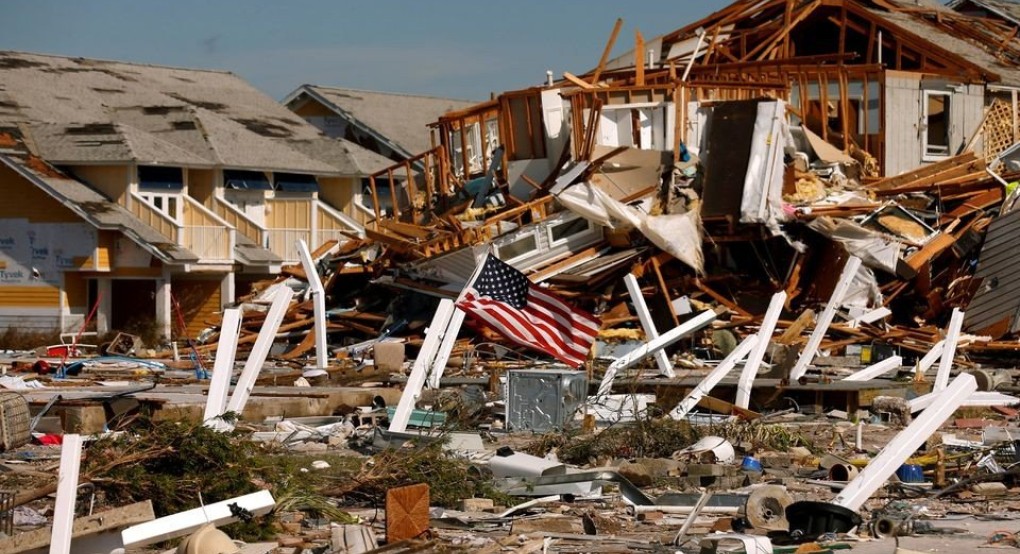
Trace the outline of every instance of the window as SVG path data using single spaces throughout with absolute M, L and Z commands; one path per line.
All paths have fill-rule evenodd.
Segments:
M 534 233 L 530 233 L 511 242 L 496 247 L 497 257 L 502 261 L 507 262 L 533 254 L 538 248 L 538 244 L 537 239 Z
M 462 141 L 460 128 L 450 131 L 451 156 L 454 172 L 459 175 L 465 175 L 463 170 L 464 160 L 462 151 L 466 141 L 468 165 L 468 176 L 478 174 L 488 170 L 488 166 L 483 165 L 486 161 L 490 166 L 493 162 L 493 153 L 500 143 L 498 120 L 494 118 L 490 118 L 485 121 L 485 152 L 484 160 L 482 155 L 483 141 L 480 124 L 478 120 L 471 123 L 462 120 L 462 124 L 467 131 L 466 140 Z
M 182 216 L 182 204 L 180 196 L 184 188 L 183 172 L 181 168 L 156 166 L 138 166 L 139 195 L 148 205 L 172 219 L 179 222 Z
M 551 246 L 557 246 L 567 242 L 572 238 L 586 233 L 593 228 L 592 224 L 587 220 L 579 217 L 564 222 L 555 224 L 548 227 L 549 238 Z
M 265 173 L 256 171 L 228 170 L 224 170 L 224 184 L 226 188 L 237 190 L 272 190 L 272 187 Z
M 315 176 L 303 174 L 277 173 L 274 175 L 275 185 L 275 190 L 283 192 L 300 192 L 304 193 L 313 192 L 318 192 L 319 188 Z
M 928 161 L 944 158 L 950 156 L 951 98 L 951 93 L 946 91 L 924 91 L 922 120 L 924 141 L 923 160 Z
M 139 189 L 147 190 L 181 191 L 184 187 L 183 171 L 180 167 L 138 166 Z
M 138 194 L 147 204 L 176 221 L 180 222 L 180 210 L 181 202 L 178 193 L 157 192 L 142 190 Z

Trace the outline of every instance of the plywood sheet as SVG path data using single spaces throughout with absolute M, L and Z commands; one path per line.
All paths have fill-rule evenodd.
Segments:
M 417 484 L 388 490 L 386 500 L 386 536 L 388 543 L 419 537 L 429 529 L 429 486 L 425 484 Z

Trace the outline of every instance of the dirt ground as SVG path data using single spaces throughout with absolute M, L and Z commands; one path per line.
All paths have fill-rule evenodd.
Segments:
M 899 537 L 900 548 L 923 552 L 964 553 L 990 548 L 1017 551 L 1018 548 L 1007 543 L 989 544 L 989 539 L 998 532 L 1013 533 L 1020 533 L 1020 517 L 1012 517 L 1008 519 L 986 520 L 968 516 L 957 518 L 949 517 L 931 522 L 937 527 L 958 529 L 966 531 L 964 533 Z M 896 539 L 873 539 L 854 544 L 851 552 L 865 554 L 894 554 L 896 547 Z

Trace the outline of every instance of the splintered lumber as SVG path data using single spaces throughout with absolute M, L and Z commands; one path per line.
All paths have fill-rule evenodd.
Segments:
M 940 233 L 931 239 L 920 249 L 909 256 L 905 261 L 915 272 L 919 272 L 922 268 L 940 254 L 950 248 L 956 243 L 956 239 L 953 235 L 946 233 Z
M 972 152 L 967 152 L 958 156 L 927 165 L 921 167 L 915 170 L 881 180 L 871 184 L 870 188 L 877 191 L 884 191 L 915 183 L 923 179 L 931 177 L 970 163 L 977 162 L 977 156 Z
M 594 89 L 595 87 L 591 84 L 585 81 L 569 72 L 564 72 L 563 76 L 566 80 L 579 87 L 583 89 Z

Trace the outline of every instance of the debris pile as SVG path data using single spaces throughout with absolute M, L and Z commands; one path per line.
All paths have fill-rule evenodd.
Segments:
M 947 51 L 921 48 L 907 30 L 920 25 L 965 34 L 956 47 L 978 48 L 994 36 L 996 60 L 1010 56 L 1015 33 L 986 22 L 964 33 L 973 17 L 895 2 L 740 2 L 658 40 L 660 57 L 647 62 L 644 38 L 637 34 L 632 59 L 609 61 L 619 22 L 596 69 L 448 114 L 433 125 L 433 148 L 370 176 L 366 190 L 374 214 L 361 236 L 296 247 L 302 262 L 253 287 L 197 337 L 161 347 L 123 333 L 107 343 L 101 357 L 83 357 L 77 341 L 12 360 L 0 385 L 15 392 L 0 397 L 0 517 L 11 553 L 97 541 L 133 549 L 184 537 L 180 552 L 235 539 L 270 541 L 263 547 L 318 552 L 678 552 L 741 546 L 745 552 L 828 552 L 893 537 L 960 534 L 949 514 L 1014 517 L 1020 456 L 1016 362 L 1020 348 L 1012 254 L 1020 166 L 1016 101 L 989 97 L 965 141 L 951 119 L 987 72 Z M 895 98 L 905 107 L 925 103 L 923 124 L 891 126 Z M 979 541 L 1016 546 L 1016 537 L 998 522 Z M 970 79 L 942 90 L 921 90 L 931 74 Z M 819 30 L 838 27 L 824 45 L 799 26 L 806 21 Z

